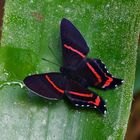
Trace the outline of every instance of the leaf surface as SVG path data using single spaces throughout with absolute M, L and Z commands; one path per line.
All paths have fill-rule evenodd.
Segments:
M 132 99 L 132 94 L 134 82 L 138 32 L 140 28 L 139 24 L 140 14 L 140 4 L 138 0 L 132 1 L 113 1 L 109 0 L 107 1 L 101 0 L 97 1 L 85 0 L 72 1 L 58 0 L 53 1 L 49 0 L 40 1 L 36 0 L 7 0 L 5 6 L 5 10 L 3 30 L 0 52 L 0 80 L 1 84 L 0 95 L 0 125 L 1 139 L 12 140 L 10 139 L 51 140 L 122 140 L 124 137 Z M 117 77 L 125 79 L 125 83 L 120 87 L 115 90 L 111 90 L 106 92 L 99 90 L 95 91 L 107 100 L 107 104 L 108 112 L 105 118 L 93 110 L 79 109 L 74 108 L 66 101 L 51 101 L 42 99 L 42 98 L 29 96 L 28 92 L 25 88 L 21 88 L 18 83 L 21 83 L 25 76 L 30 74 L 54 71 L 59 71 L 58 67 L 42 60 L 41 57 L 46 58 L 54 62 L 62 64 L 60 37 L 60 20 L 64 17 L 72 21 L 73 23 L 81 32 L 86 40 L 90 48 L 89 58 L 90 57 L 101 59 L 107 66 L 112 74 Z

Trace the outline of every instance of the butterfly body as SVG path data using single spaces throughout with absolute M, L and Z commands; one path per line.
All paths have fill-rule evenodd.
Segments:
M 89 85 L 86 79 L 84 78 L 82 78 L 84 77 L 80 75 L 78 70 L 80 70 L 80 69 L 85 67 L 86 63 L 86 59 L 85 59 L 78 64 L 77 65 L 76 67 L 69 66 L 67 67 L 62 67 L 60 68 L 60 72 L 66 75 L 68 76 L 66 77 L 73 79 L 73 80 L 78 82 L 79 83 L 84 87 L 87 88 Z M 84 71 L 82 72 L 83 74 L 84 76 Z M 93 79 L 92 80 L 93 82 Z

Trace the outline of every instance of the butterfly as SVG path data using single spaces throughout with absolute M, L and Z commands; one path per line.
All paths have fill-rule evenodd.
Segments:
M 96 109 L 103 114 L 106 114 L 106 110 L 107 112 L 105 101 L 98 95 L 96 93 L 82 87 L 79 83 L 68 78 L 65 74 L 56 72 L 50 72 L 52 73 L 37 74 L 25 77 L 24 82 L 24 83 L 29 90 L 30 91 L 35 94 L 44 98 L 51 100 L 60 100 L 64 98 L 65 96 L 71 103 L 71 104 L 77 107 L 84 107 L 94 109 Z
M 64 99 L 64 97 L 68 98 L 69 101 L 75 106 L 86 107 L 99 110 L 102 114 L 106 114 L 107 109 L 106 108 L 106 104 L 104 100 L 96 93 L 86 88 L 86 87 L 90 86 L 94 86 L 103 89 L 109 89 L 114 88 L 119 85 L 123 83 L 121 79 L 115 78 L 107 71 L 105 64 L 102 63 L 101 60 L 97 59 L 91 59 L 86 57 L 89 51 L 87 44 L 81 34 L 72 23 L 68 20 L 64 18 L 61 22 L 61 33 L 62 45 L 63 61 L 63 65 L 60 69 L 60 72 L 54 72 L 41 74 L 37 74 L 25 77 L 24 82 L 24 83 L 29 90 L 37 95 L 50 100 L 59 100 Z
M 63 18 L 61 22 L 61 37 L 62 47 L 63 61 L 63 65 L 60 69 L 61 73 L 65 73 L 74 80 L 75 80 L 83 86 L 87 88 L 88 86 L 95 87 L 99 88 L 104 90 L 111 89 L 115 88 L 120 85 L 124 82 L 122 79 L 116 78 L 112 76 L 107 69 L 105 64 L 99 59 L 91 58 L 87 58 L 87 54 L 89 53 L 89 48 L 85 40 L 81 34 L 75 26 L 68 20 L 64 18 Z

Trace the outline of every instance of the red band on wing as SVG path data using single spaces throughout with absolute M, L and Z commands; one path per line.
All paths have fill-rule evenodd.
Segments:
M 103 88 L 104 88 L 110 85 L 113 80 L 114 79 L 110 77 L 106 75 L 106 74 L 107 73 L 103 73 L 105 74 L 105 77 L 109 78 L 108 79 L 102 87 Z
M 88 94 L 83 93 L 73 92 L 74 91 L 69 91 L 68 93 L 79 96 L 84 97 L 93 97 L 93 94 L 89 93 L 90 94 L 86 93 Z
M 101 82 L 102 81 L 100 76 L 90 64 L 91 63 L 87 62 L 86 63 L 88 67 L 93 73 L 97 78 L 98 81 L 97 84 Z M 95 83 L 95 85 L 96 85 L 96 84 Z
M 83 58 L 85 58 L 85 55 L 79 51 L 73 48 L 72 47 L 65 44 L 64 43 L 64 47 L 76 53 L 82 57 Z
M 101 87 L 104 88 L 110 85 L 113 80 L 114 79 L 108 76 L 107 75 L 106 73 L 102 71 L 104 74 L 106 78 L 108 78 L 104 85 Z M 97 62 L 98 68 L 102 70 L 99 65 Z
M 52 80 L 51 82 L 51 79 L 47 76 L 49 75 L 45 75 L 45 77 L 52 86 L 59 92 L 63 94 L 64 94 L 64 90 L 61 89 L 54 84 Z
M 95 99 L 95 103 L 94 101 L 90 101 L 87 103 L 92 104 L 98 106 L 99 106 L 100 102 L 101 101 L 99 96 Z

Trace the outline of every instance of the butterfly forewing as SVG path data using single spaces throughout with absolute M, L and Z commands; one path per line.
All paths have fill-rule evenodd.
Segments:
M 61 25 L 61 34 L 62 48 L 63 54 L 64 66 L 77 66 L 82 59 L 82 58 L 86 56 L 89 51 L 89 49 L 86 42 L 81 34 L 72 23 L 68 20 L 64 18 L 63 20 L 62 18 Z
M 29 90 L 30 90 L 34 93 L 38 95 L 48 99 L 55 100 L 62 99 L 64 95 L 64 90 L 63 90 L 65 87 L 66 82 L 63 76 L 59 73 L 46 73 L 44 74 L 37 74 L 29 76 L 24 79 L 24 83 Z

